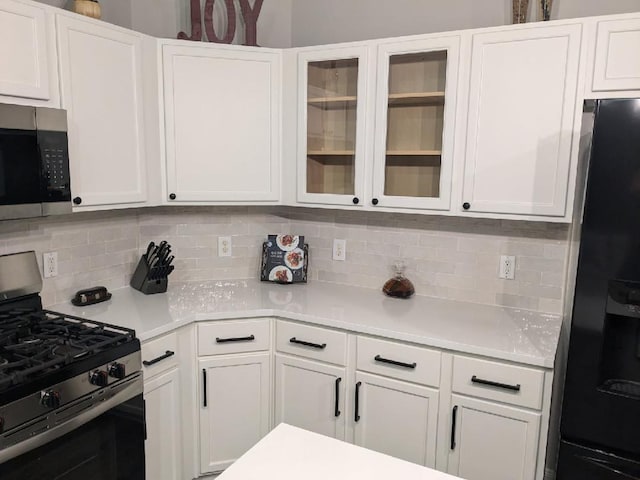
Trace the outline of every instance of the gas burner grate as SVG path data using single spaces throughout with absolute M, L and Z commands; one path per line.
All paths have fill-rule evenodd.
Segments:
M 134 331 L 45 310 L 23 309 L 16 309 L 0 314 L 0 388 L 24 382 L 38 375 L 58 369 L 91 354 L 103 351 L 113 346 L 128 342 L 134 338 Z

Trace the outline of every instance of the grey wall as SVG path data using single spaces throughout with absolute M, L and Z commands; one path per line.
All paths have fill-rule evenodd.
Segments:
M 511 0 L 317 0 L 293 0 L 293 9 L 292 46 L 303 46 L 386 37 L 503 25 L 511 23 Z M 554 0 L 552 12 L 552 19 L 635 12 L 640 10 L 640 0 Z M 530 0 L 530 21 L 537 18 L 538 0 Z

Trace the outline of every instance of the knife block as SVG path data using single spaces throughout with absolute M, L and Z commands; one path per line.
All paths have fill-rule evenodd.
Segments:
M 139 291 L 145 294 L 153 294 L 166 292 L 168 284 L 168 279 L 166 276 L 161 278 L 155 279 L 150 279 L 150 269 L 147 261 L 146 254 L 143 254 L 130 281 L 130 286 Z

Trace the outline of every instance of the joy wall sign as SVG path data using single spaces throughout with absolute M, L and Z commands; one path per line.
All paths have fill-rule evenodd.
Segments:
M 226 14 L 226 29 L 223 35 L 219 35 L 214 26 L 214 7 L 217 0 L 205 0 L 204 9 L 204 27 L 208 42 L 224 43 L 231 44 L 235 35 L 237 19 L 234 0 L 218 0 L 224 2 Z M 248 0 L 239 0 L 240 9 L 245 27 L 245 45 L 252 46 L 257 46 L 257 21 L 263 4 L 263 0 L 255 0 L 252 7 Z M 191 17 L 192 31 L 191 36 L 182 31 L 178 35 L 178 39 L 198 41 L 202 41 L 202 29 L 203 25 L 200 0 L 191 0 L 190 4 L 191 8 Z

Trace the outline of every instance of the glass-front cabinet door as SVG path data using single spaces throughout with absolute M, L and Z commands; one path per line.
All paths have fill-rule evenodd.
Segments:
M 367 47 L 355 47 L 318 51 L 300 52 L 298 59 L 299 98 L 298 131 L 298 201 L 304 203 L 315 203 L 345 205 L 363 205 L 364 167 L 363 169 L 365 142 L 364 122 L 367 93 Z
M 456 36 L 429 40 L 422 40 L 383 44 L 378 47 L 375 148 L 373 179 L 373 197 L 369 200 L 373 206 L 445 210 L 450 208 L 456 100 L 458 78 L 459 48 L 460 38 Z

